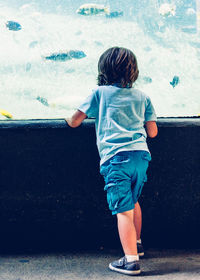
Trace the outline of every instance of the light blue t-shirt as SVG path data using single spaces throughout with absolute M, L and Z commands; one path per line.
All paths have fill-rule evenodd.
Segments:
M 97 145 L 99 153 L 101 159 L 100 164 L 101 165 L 110 158 L 120 151 L 144 150 L 149 152 L 146 141 L 147 135 L 143 124 L 148 121 L 156 121 L 156 116 L 154 108 L 149 97 L 139 90 L 132 88 L 123 88 L 116 86 L 109 86 L 98 86 L 93 92 L 78 109 L 79 110 L 84 113 L 90 118 L 96 118 L 95 124 L 96 128 Z

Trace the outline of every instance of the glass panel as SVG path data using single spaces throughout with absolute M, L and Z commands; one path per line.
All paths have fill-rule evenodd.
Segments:
M 0 0 L 0 92 L 1 104 L 0 118 L 5 119 L 7 113 L 1 110 L 5 110 L 12 114 L 14 119 L 47 118 L 60 118 L 69 116 L 91 91 L 96 86 L 97 64 L 100 55 L 108 48 L 114 46 L 121 46 L 129 48 L 136 54 L 138 60 L 140 75 L 135 86 L 148 94 L 154 103 L 158 116 L 191 116 L 200 114 L 199 86 L 200 82 L 200 0 L 177 0 L 172 1 L 140 0 L 121 0 L 95 1 L 87 2 L 79 0 L 38 0 L 34 1 L 12 0 Z

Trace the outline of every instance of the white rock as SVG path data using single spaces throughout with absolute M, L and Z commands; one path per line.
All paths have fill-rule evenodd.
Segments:
M 173 4 L 171 4 L 165 3 L 161 5 L 159 9 L 159 14 L 166 17 L 171 16 L 175 16 L 176 12 L 176 6 Z

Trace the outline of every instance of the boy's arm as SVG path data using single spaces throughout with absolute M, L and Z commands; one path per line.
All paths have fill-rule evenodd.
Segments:
M 80 125 L 87 116 L 86 114 L 78 110 L 72 115 L 72 117 L 68 119 L 66 119 L 66 123 L 67 122 L 69 126 L 74 128 L 80 126 Z
M 155 121 L 147 121 L 145 124 L 145 128 L 148 136 L 151 138 L 153 138 L 157 136 L 158 132 L 158 130 L 157 125 Z

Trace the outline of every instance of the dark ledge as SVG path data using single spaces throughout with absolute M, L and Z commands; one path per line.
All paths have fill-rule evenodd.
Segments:
M 64 119 L 14 120 L 0 121 L 0 172 L 1 176 L 0 187 L 0 213 L 1 217 L 0 244 L 1 253 L 28 251 L 49 252 L 100 248 L 119 249 L 119 243 L 116 222 L 109 211 L 104 190 L 104 181 L 99 172 L 99 156 L 96 144 L 94 125 L 94 119 L 86 119 L 78 129 L 70 128 Z M 200 202 L 200 148 L 199 144 L 200 134 L 200 118 L 158 118 L 159 134 L 155 139 L 148 139 L 148 144 L 152 157 L 148 172 L 148 181 L 144 187 L 140 198 L 140 202 L 143 210 L 143 240 L 146 248 L 200 248 Z
M 36 129 L 53 128 L 51 129 L 60 128 L 64 128 L 69 127 L 64 119 L 28 119 L 26 120 L 8 120 L 0 121 L 0 129 Z M 193 127 L 200 126 L 200 117 L 171 117 L 169 118 L 158 118 L 157 122 L 159 127 Z M 84 127 L 88 128 L 94 126 L 94 119 L 86 119 L 80 127 Z

